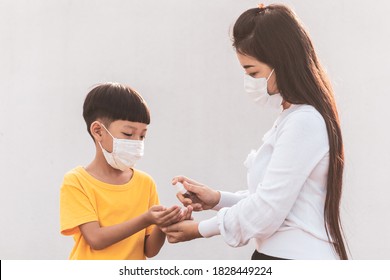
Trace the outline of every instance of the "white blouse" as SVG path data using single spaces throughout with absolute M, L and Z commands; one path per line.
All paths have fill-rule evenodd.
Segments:
M 309 105 L 292 105 L 279 115 L 272 128 L 264 135 L 262 146 L 256 151 L 251 152 L 244 164 L 248 169 L 247 178 L 248 190 L 235 193 L 221 192 L 221 198 L 219 203 L 214 209 L 219 210 L 217 216 L 199 223 L 199 232 L 204 237 L 209 237 L 220 234 L 228 245 L 235 247 L 242 246 L 248 243 L 250 239 L 254 238 L 259 252 L 276 257 L 292 259 L 339 259 L 328 239 L 324 224 L 324 206 L 326 194 L 328 169 L 329 165 L 329 147 L 327 130 L 323 117 L 315 108 Z

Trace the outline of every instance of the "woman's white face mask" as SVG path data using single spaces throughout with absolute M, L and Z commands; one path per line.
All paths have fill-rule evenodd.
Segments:
M 263 78 L 255 78 L 245 73 L 244 80 L 244 86 L 245 90 L 255 103 L 261 106 L 276 109 L 280 109 L 283 99 L 281 95 L 277 93 L 270 95 L 268 92 L 268 81 L 274 72 L 274 68 L 270 74 L 267 78 L 261 77 Z
M 103 127 L 109 134 L 113 139 L 113 149 L 111 153 L 105 150 L 102 146 L 100 142 L 98 142 L 102 150 L 104 156 L 109 165 L 116 169 L 123 171 L 132 167 L 133 167 L 138 160 L 141 159 L 144 154 L 144 141 L 140 140 L 119 139 L 112 136 L 112 135 L 105 126 L 101 124 Z

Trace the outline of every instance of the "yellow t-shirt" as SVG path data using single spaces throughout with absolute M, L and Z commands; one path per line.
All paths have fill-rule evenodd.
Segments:
M 92 176 L 82 167 L 78 167 L 66 173 L 60 193 L 60 215 L 61 233 L 64 235 L 73 235 L 75 243 L 70 255 L 69 259 L 98 259 L 109 260 L 114 259 L 118 260 L 123 259 L 145 259 L 144 248 L 145 235 L 150 235 L 154 227 L 153 225 L 146 228 L 121 241 L 110 246 L 102 250 L 93 250 L 82 236 L 78 226 L 87 222 L 96 221 L 103 227 L 121 223 L 145 213 L 151 206 L 160 204 L 155 184 L 152 178 L 144 172 L 134 169 L 132 178 L 128 183 L 121 185 L 111 185 L 98 180 Z

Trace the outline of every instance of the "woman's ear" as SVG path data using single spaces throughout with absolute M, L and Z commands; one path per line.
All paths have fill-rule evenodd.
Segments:
M 95 140 L 95 141 L 100 142 L 102 141 L 102 128 L 103 130 L 101 123 L 97 121 L 94 121 L 90 126 L 90 130 L 91 134 Z

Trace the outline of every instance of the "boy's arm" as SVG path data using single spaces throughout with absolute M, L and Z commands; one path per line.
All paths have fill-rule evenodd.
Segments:
M 176 206 L 166 209 L 162 206 L 153 206 L 149 211 L 139 216 L 125 222 L 111 226 L 103 227 L 100 226 L 99 222 L 95 221 L 86 223 L 79 226 L 81 232 L 84 238 L 93 250 L 101 250 L 120 241 L 153 224 L 161 224 L 170 223 L 171 219 L 177 220 L 180 215 L 180 208 Z
M 161 231 L 160 227 L 156 226 L 153 230 L 153 231 L 148 237 L 147 235 L 145 241 L 144 252 L 146 257 L 151 258 L 157 255 L 162 247 L 164 243 L 166 238 L 166 234 L 165 233 Z M 183 211 L 180 220 L 175 221 L 175 223 L 180 222 L 184 220 L 192 220 L 192 213 L 193 209 L 192 206 L 187 206 Z M 159 226 L 164 227 L 164 224 Z
M 159 227 L 155 227 L 152 233 L 148 236 L 146 236 L 145 243 L 144 252 L 146 257 L 151 258 L 157 255 L 162 247 L 165 241 L 166 235 L 161 231 Z

